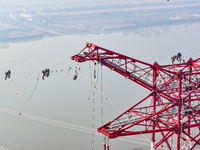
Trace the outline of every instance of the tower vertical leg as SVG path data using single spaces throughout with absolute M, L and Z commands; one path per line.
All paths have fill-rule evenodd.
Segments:
M 177 150 L 180 150 L 180 144 L 181 140 L 180 142 L 181 137 L 181 133 L 183 129 L 182 130 L 181 123 L 181 114 L 182 104 L 183 106 L 182 101 L 182 96 L 181 98 L 182 89 L 182 80 L 183 74 L 180 70 L 179 74 L 178 85 L 179 83 L 178 88 L 178 114 L 177 118 L 178 116 L 177 120 L 178 118 L 177 123 L 177 130 L 178 128 L 177 133 Z
M 153 95 L 152 99 L 153 105 L 153 113 L 156 113 L 156 92 L 154 92 Z M 157 71 L 155 68 L 153 71 L 153 86 L 155 90 L 156 88 L 156 83 Z M 151 149 L 152 150 L 154 150 L 155 138 L 155 132 L 153 132 L 152 135 L 152 141 L 153 145 Z M 152 130 L 155 130 L 155 125 L 156 127 L 155 122 L 154 120 L 152 123 L 153 127 L 152 125 Z M 155 67 L 157 64 L 158 63 L 154 63 Z
M 177 150 L 180 150 L 180 133 L 178 133 L 177 136 Z
M 191 142 L 189 137 L 187 137 L 188 145 L 188 150 L 191 148 Z M 190 135 L 191 135 L 191 131 L 189 127 L 187 130 L 187 134 Z M 189 86 L 191 83 L 191 79 L 192 81 L 191 75 L 189 75 Z M 189 126 L 191 122 L 190 121 L 190 117 L 188 114 L 188 124 Z M 192 73 L 192 66 L 189 67 L 189 72 Z M 188 102 L 188 106 L 190 107 L 191 106 L 191 102 L 189 100 Z M 190 94 L 188 98 L 191 99 L 191 95 Z

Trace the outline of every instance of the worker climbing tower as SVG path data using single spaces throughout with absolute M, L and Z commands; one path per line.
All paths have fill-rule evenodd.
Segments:
M 79 62 L 92 61 L 99 63 L 120 74 L 126 78 L 140 85 L 151 92 L 145 97 L 116 118 L 97 129 L 100 132 L 110 138 L 116 138 L 122 136 L 145 134 L 151 134 L 151 150 L 162 148 L 164 144 L 169 150 L 177 149 L 178 150 L 183 149 L 190 150 L 199 149 L 200 141 L 200 106 L 200 58 L 195 60 L 190 58 L 187 62 L 183 63 L 164 65 L 160 65 L 157 63 L 151 64 L 126 56 L 101 47 L 91 43 L 87 43 L 84 49 L 76 55 L 72 56 L 71 59 Z M 171 144 L 169 140 L 173 137 L 176 137 L 176 141 Z M 146 106 L 147 102 L 150 105 Z M 135 127 L 136 127 L 140 130 L 138 131 Z

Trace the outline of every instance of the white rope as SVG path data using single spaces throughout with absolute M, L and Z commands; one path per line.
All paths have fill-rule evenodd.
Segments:
M 102 65 L 101 68 L 101 116 L 102 122 L 101 122 L 103 126 L 104 121 L 103 123 L 104 120 L 103 119 L 103 109 L 104 111 L 103 106 L 103 94 L 102 96 L 103 90 L 103 83 L 102 70 Z
M 101 85 L 100 89 L 101 91 L 101 95 L 100 93 L 101 97 L 100 96 L 101 99 L 101 125 L 103 126 L 104 121 L 103 123 L 104 119 L 103 121 L 103 109 L 104 111 L 103 106 L 103 94 L 102 96 L 103 88 L 103 83 L 102 70 L 102 64 L 100 70 L 101 68 L 100 73 L 101 71 L 100 75 L 101 73 L 100 81 L 101 79 Z M 105 135 L 102 134 L 102 140 L 103 144 L 102 145 L 102 149 L 104 149 L 104 144 L 106 144 L 106 139 Z
M 93 85 L 92 81 L 93 83 L 92 78 L 91 65 L 89 60 L 89 64 L 90 78 L 91 78 L 90 80 L 87 76 L 88 81 L 90 81 L 90 91 L 88 100 L 90 100 L 92 91 L 93 89 Z M 82 72 L 81 71 L 81 73 L 82 73 Z M 86 77 L 86 76 L 85 75 L 85 77 Z
M 37 72 L 14 72 L 12 74 L 33 74 Z M 37 71 L 38 72 L 38 71 Z
M 95 108 L 94 110 L 95 106 L 95 88 L 94 86 L 93 93 L 93 98 L 92 111 L 92 150 L 94 150 L 94 138 L 95 126 L 94 128 L 95 120 Z
M 24 98 L 24 97 L 20 95 L 14 83 L 13 79 L 11 79 L 11 81 L 14 91 L 17 97 L 18 96 L 20 99 L 21 100 L 26 102 L 30 100 L 35 92 L 39 82 L 40 73 L 39 71 L 37 79 L 35 80 L 37 80 L 35 86 L 33 90 L 28 98 Z
M 15 75 L 20 74 L 34 74 L 39 72 L 42 73 L 42 71 L 38 71 L 34 72 L 14 72 L 11 74 L 17 74 Z M 69 70 L 67 69 L 58 69 L 60 70 L 56 69 L 54 70 L 50 70 L 50 73 L 53 73 L 62 72 L 66 70 Z M 6 74 L 4 73 L 0 72 L 2 73 L 0 74 Z

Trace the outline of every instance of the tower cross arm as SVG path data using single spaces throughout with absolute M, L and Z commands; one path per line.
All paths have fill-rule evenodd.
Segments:
M 153 70 L 159 70 L 165 72 L 169 74 L 175 74 L 177 73 L 172 71 L 164 68 L 156 63 L 152 65 L 146 62 L 133 58 L 124 55 L 104 48 L 98 46 L 92 43 L 86 43 L 86 47 L 77 54 L 71 57 L 71 59 L 76 61 L 78 62 L 93 61 L 96 63 L 100 63 L 103 65 L 108 67 L 109 69 L 114 71 L 120 74 L 124 77 L 144 87 L 149 90 L 154 90 L 153 85 Z

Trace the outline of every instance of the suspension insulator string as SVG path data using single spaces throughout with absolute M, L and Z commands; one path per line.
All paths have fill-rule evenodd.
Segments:
M 93 96 L 92 101 L 93 101 L 92 108 L 93 106 L 92 111 L 92 150 L 94 150 L 94 135 L 95 129 L 94 125 L 95 121 L 95 84 L 93 84 L 93 94 L 92 98 Z M 91 82 L 93 82 L 93 78 L 92 80 L 91 78 Z M 92 78 L 92 76 L 90 77 Z
M 101 123 L 103 126 L 103 83 L 102 70 L 102 64 L 101 66 Z
M 103 141 L 103 150 L 106 150 L 106 136 L 104 134 Z
M 108 136 L 107 139 L 106 144 L 107 150 L 109 150 L 110 145 Z
M 102 66 L 100 63 L 101 68 L 100 66 L 101 75 L 100 79 L 101 77 L 101 86 L 100 90 L 101 96 L 101 124 L 103 127 L 103 86 L 102 73 Z M 102 145 L 102 149 L 105 150 L 106 146 L 106 139 L 105 135 L 102 134 L 102 140 L 103 144 Z

